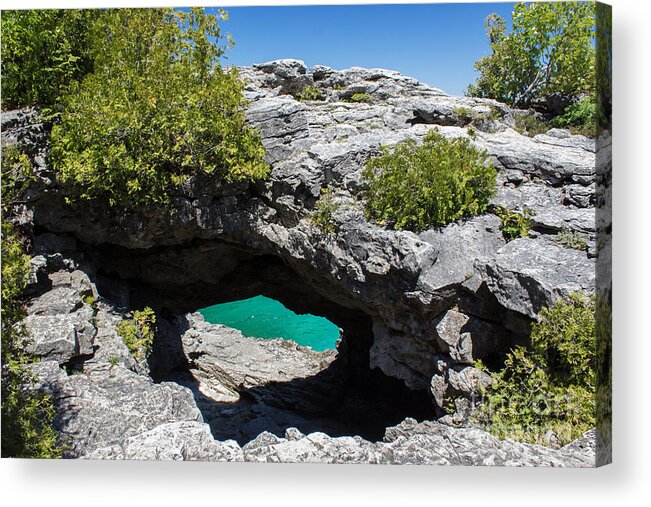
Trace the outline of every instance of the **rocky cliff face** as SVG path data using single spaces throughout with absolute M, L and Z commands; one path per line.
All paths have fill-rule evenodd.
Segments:
M 431 400 L 439 409 L 452 396 L 472 397 L 488 380 L 471 365 L 478 359 L 496 365 L 513 344 L 527 342 L 529 327 L 540 309 L 572 291 L 594 292 L 596 245 L 595 212 L 595 142 L 557 129 L 530 139 L 512 130 L 516 112 L 494 101 L 454 97 L 390 70 L 353 68 L 339 72 L 319 65 L 308 70 L 301 61 L 284 60 L 241 69 L 247 82 L 248 118 L 261 134 L 272 170 L 269 180 L 252 185 L 224 186 L 198 178 L 179 191 L 168 210 L 125 215 L 93 201 L 68 204 L 41 156 L 40 183 L 28 193 L 21 218 L 36 230 L 33 294 L 28 325 L 35 339 L 34 352 L 53 363 L 38 366 L 43 378 L 62 392 L 93 393 L 94 399 L 85 410 L 82 396 L 61 395 L 61 408 L 83 414 L 105 402 L 100 401 L 116 382 L 168 407 L 145 419 L 134 411 L 138 423 L 123 422 L 130 430 L 88 440 L 73 438 L 76 454 L 97 457 L 181 457 L 199 459 L 302 460 L 346 461 L 347 445 L 355 448 L 351 461 L 511 464 L 578 464 L 559 451 L 502 443 L 476 430 L 457 430 L 448 457 L 417 454 L 418 439 L 441 443 L 441 429 L 436 425 L 379 443 L 354 444 L 355 440 L 289 433 L 285 439 L 259 437 L 241 449 L 236 444 L 189 445 L 209 438 L 192 405 L 208 396 L 219 415 L 210 421 L 214 433 L 224 407 L 213 404 L 239 401 L 242 391 L 313 376 L 330 368 L 333 358 L 277 344 L 240 345 L 232 331 L 216 333 L 192 316 L 178 320 L 183 314 L 214 303 L 264 293 L 299 311 L 325 315 L 342 328 L 343 336 L 337 360 L 349 371 L 377 371 Z M 489 153 L 498 169 L 498 191 L 492 204 L 532 213 L 531 235 L 506 243 L 500 229 L 500 219 L 493 213 L 418 234 L 391 230 L 366 220 L 360 202 L 361 170 L 369 157 L 407 138 L 420 139 L 432 128 L 449 137 L 463 136 Z M 149 366 L 135 364 L 113 331 L 122 311 L 147 303 L 169 316 L 170 339 L 163 340 Z M 223 429 L 232 438 L 254 438 L 266 424 L 288 427 L 288 390 L 270 389 L 235 415 L 230 428 L 250 424 L 244 435 Z M 324 187 L 334 189 L 336 232 L 327 235 L 308 219 Z M 182 364 L 194 379 L 191 391 L 166 385 L 140 379 L 150 366 L 154 377 L 167 378 Z M 20 115 L 2 115 L 8 139 L 32 139 L 35 130 L 24 128 Z M 572 231 L 585 239 L 587 250 L 568 249 L 557 242 L 560 231 Z M 84 278 L 101 302 L 94 310 L 82 304 L 79 278 Z M 456 454 L 474 439 L 498 453 Z M 88 380 L 67 375 L 57 366 L 83 363 Z M 268 372 L 247 366 L 246 354 L 257 346 L 259 365 L 273 365 Z M 296 100 L 307 87 L 317 87 L 320 100 Z M 105 368 L 108 356 L 120 359 L 117 367 Z M 368 102 L 348 102 L 357 94 L 364 94 Z M 81 427 L 87 424 L 82 415 L 71 419 Z M 74 427 L 62 431 L 73 436 L 82 430 Z M 317 396 L 306 405 L 329 402 Z M 258 416 L 243 422 L 242 412 Z M 221 338 L 195 342 L 196 336 Z M 336 434 L 336 423 L 324 426 Z

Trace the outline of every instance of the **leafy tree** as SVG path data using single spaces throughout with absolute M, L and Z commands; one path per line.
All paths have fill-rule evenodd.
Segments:
M 494 381 L 476 415 L 477 419 L 493 434 L 501 438 L 510 438 L 539 444 L 544 443 L 544 436 L 551 429 L 562 444 L 568 443 L 595 426 L 596 356 L 595 300 L 576 293 L 539 312 L 540 321 L 533 325 L 530 351 L 520 345 L 508 354 L 503 371 L 493 374 Z
M 573 95 L 594 92 L 595 66 L 595 51 L 593 42 L 595 21 L 595 8 L 593 2 L 538 2 L 516 4 L 513 13 L 512 31 L 508 33 L 505 20 L 494 13 L 486 18 L 486 28 L 493 53 L 475 62 L 475 68 L 480 74 L 476 83 L 468 87 L 468 95 L 495 99 L 520 107 L 527 107 L 534 98 L 557 92 Z
M 31 105 L 51 106 L 73 80 L 78 80 L 92 70 L 93 64 L 92 48 L 88 39 L 91 24 L 101 11 L 83 10 L 21 10 L 21 11 L 2 11 L 2 110 Z
M 392 151 L 385 148 L 383 155 L 369 160 L 362 173 L 365 189 L 365 203 L 367 215 L 377 220 L 390 222 L 396 227 L 418 231 L 447 224 L 464 217 L 478 214 L 486 210 L 489 200 L 495 189 L 496 169 L 489 163 L 487 154 L 476 150 L 466 138 L 447 139 L 433 129 L 424 137 L 422 145 L 418 145 L 412 140 L 407 140 L 397 145 Z
M 257 132 L 245 124 L 241 83 L 235 69 L 224 70 L 218 61 L 224 50 L 218 20 L 201 9 L 193 9 L 188 12 L 170 9 L 116 9 L 108 12 L 93 28 L 91 36 L 93 46 L 97 48 L 94 72 L 88 75 L 63 98 L 61 120 L 52 130 L 52 163 L 64 182 L 77 189 L 81 198 L 106 198 L 111 205 L 121 205 L 128 208 L 168 203 L 172 189 L 193 175 L 213 175 L 227 182 L 263 178 L 269 173 L 264 158 L 264 150 Z

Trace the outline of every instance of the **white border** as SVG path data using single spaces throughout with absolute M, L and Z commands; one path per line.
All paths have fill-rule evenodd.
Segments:
M 614 417 L 614 464 L 597 470 L 577 470 L 345 465 L 268 465 L 246 464 L 48 461 L 4 460 L 0 463 L 1 494 L 5 505 L 73 505 L 114 506 L 126 504 L 161 505 L 185 505 L 199 503 L 210 506 L 339 505 L 410 505 L 413 501 L 428 505 L 524 505 L 528 507 L 558 505 L 641 505 L 650 495 L 648 378 L 645 374 L 651 359 L 649 323 L 650 248 L 649 194 L 651 190 L 649 150 L 650 94 L 649 51 L 651 47 L 648 0 L 611 0 L 614 7 L 614 260 Z M 213 2 L 71 0 L 66 2 L 22 1 L 3 2 L 2 8 L 192 5 L 217 5 Z M 333 4 L 346 2 L 226 0 L 223 5 Z M 360 0 L 353 3 L 380 3 Z

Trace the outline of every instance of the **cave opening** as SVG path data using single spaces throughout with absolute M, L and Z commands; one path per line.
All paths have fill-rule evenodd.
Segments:
M 144 250 L 129 250 L 113 246 L 92 247 L 89 252 L 97 271 L 98 290 L 110 296 L 111 289 L 119 282 L 128 285 L 129 298 L 124 303 L 131 310 L 151 305 L 159 315 L 158 330 L 149 364 L 152 378 L 157 382 L 173 381 L 190 389 L 203 416 L 217 440 L 234 439 L 243 446 L 264 431 L 283 437 L 287 428 L 294 427 L 305 434 L 319 431 L 334 436 L 360 436 L 371 441 L 382 440 L 386 429 L 410 417 L 420 421 L 435 419 L 435 408 L 429 391 L 412 391 L 401 381 L 370 367 L 369 351 L 373 342 L 373 318 L 363 308 L 344 298 L 327 297 L 319 279 L 287 263 L 277 255 L 263 254 L 213 241 L 197 241 L 192 244 Z M 275 300 L 299 316 L 307 314 L 327 319 L 337 330 L 336 350 L 312 352 L 311 361 L 321 364 L 304 375 L 300 373 L 301 365 L 295 365 L 298 373 L 286 379 L 277 377 L 273 361 L 266 365 L 269 377 L 239 371 L 237 363 L 269 363 L 268 357 L 218 357 L 234 347 L 223 341 L 215 357 L 208 361 L 203 353 L 187 350 L 188 331 L 193 332 L 197 310 L 262 296 Z M 273 353 L 284 355 L 282 348 Z

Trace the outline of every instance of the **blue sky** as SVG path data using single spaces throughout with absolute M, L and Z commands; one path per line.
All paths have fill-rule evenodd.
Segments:
M 356 66 L 389 68 L 411 76 L 454 95 L 462 95 L 468 84 L 475 80 L 474 61 L 491 52 L 484 28 L 484 18 L 495 11 L 510 22 L 513 3 L 479 3 L 475 4 L 428 4 L 244 7 L 225 7 L 231 18 L 222 24 L 222 31 L 233 35 L 237 47 L 228 50 L 226 63 L 242 66 L 282 58 L 297 58 L 305 61 L 308 66 L 322 64 L 338 69 Z

